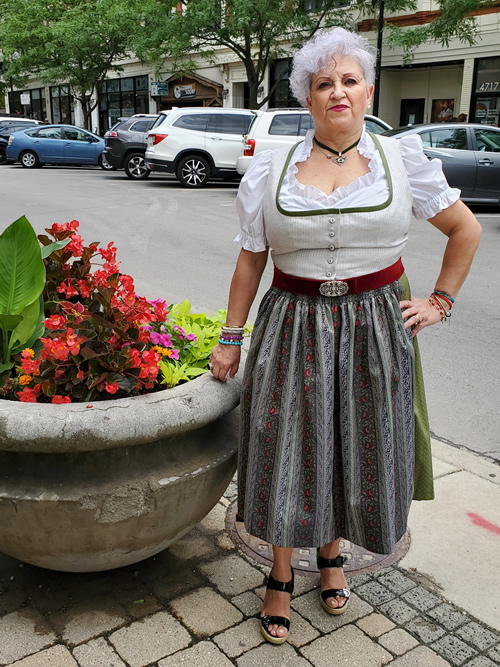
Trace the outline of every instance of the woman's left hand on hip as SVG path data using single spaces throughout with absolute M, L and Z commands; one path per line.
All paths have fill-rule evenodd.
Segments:
M 400 302 L 400 306 L 402 311 L 402 315 L 406 329 L 411 328 L 412 332 L 412 336 L 414 336 L 425 327 L 429 326 L 441 321 L 443 314 L 430 304 L 428 299 L 416 298 L 410 300 L 405 300 Z

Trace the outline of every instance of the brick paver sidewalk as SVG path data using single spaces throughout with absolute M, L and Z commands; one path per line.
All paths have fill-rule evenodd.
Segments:
M 232 483 L 223 499 L 197 528 L 161 554 L 132 566 L 113 571 L 89 574 L 58 573 L 32 567 L 0 554 L 0 665 L 22 667 L 257 667 L 331 667 L 342 664 L 351 667 L 374 667 L 389 663 L 395 667 L 437 667 L 444 666 L 493 667 L 500 664 L 500 635 L 444 600 L 428 580 L 395 567 L 348 579 L 353 592 L 350 607 L 343 616 L 331 617 L 321 609 L 318 600 L 319 577 L 297 576 L 292 605 L 290 641 L 279 647 L 265 643 L 257 626 L 266 569 L 244 556 L 231 541 L 224 527 L 226 510 L 235 490 Z

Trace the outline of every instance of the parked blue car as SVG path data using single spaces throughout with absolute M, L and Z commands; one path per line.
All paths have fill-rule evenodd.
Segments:
M 15 132 L 10 135 L 7 148 L 7 161 L 20 162 L 23 167 L 28 168 L 40 167 L 44 164 L 101 165 L 103 159 L 102 154 L 106 145 L 103 139 L 79 127 L 68 125 L 44 125 Z

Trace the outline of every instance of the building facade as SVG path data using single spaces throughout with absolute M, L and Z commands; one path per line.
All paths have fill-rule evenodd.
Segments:
M 447 48 L 427 42 L 418 48 L 411 65 L 404 65 L 403 51 L 399 49 L 383 49 L 380 88 L 379 116 L 394 127 L 410 123 L 437 122 L 452 118 L 500 126 L 500 4 L 477 12 L 478 34 L 477 44 L 470 46 L 453 39 Z M 219 47 L 213 61 L 208 64 L 201 54 L 196 54 L 198 67 L 196 74 L 180 79 L 169 74 L 167 60 L 161 75 L 133 60 L 122 63 L 123 71 L 120 76 L 112 73 L 104 83 L 100 103 L 93 113 L 91 129 L 103 135 L 119 118 L 137 113 L 152 113 L 178 106 L 219 106 L 248 108 L 248 84 L 244 65 L 232 51 Z M 81 111 L 64 85 L 44 86 L 34 80 L 26 90 L 12 90 L 7 96 L 5 110 L 52 122 L 83 124 Z M 280 78 L 288 67 L 289 58 L 282 58 L 271 65 L 259 93 L 262 100 L 275 81 L 280 81 L 266 106 L 273 107 L 298 106 L 290 93 L 287 76 Z M 430 22 L 437 17 L 437 5 L 430 0 L 419 0 L 417 11 L 411 14 L 388 15 L 386 21 L 402 26 L 412 27 Z M 356 22 L 356 30 L 364 34 L 374 46 L 377 40 L 377 22 L 371 18 Z

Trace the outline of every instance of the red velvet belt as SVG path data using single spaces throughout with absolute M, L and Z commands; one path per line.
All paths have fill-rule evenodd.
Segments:
M 405 270 L 400 258 L 396 263 L 382 270 L 361 276 L 342 280 L 325 281 L 302 278 L 285 274 L 275 267 L 272 285 L 280 290 L 312 296 L 341 296 L 345 294 L 359 293 L 384 286 L 398 280 Z

